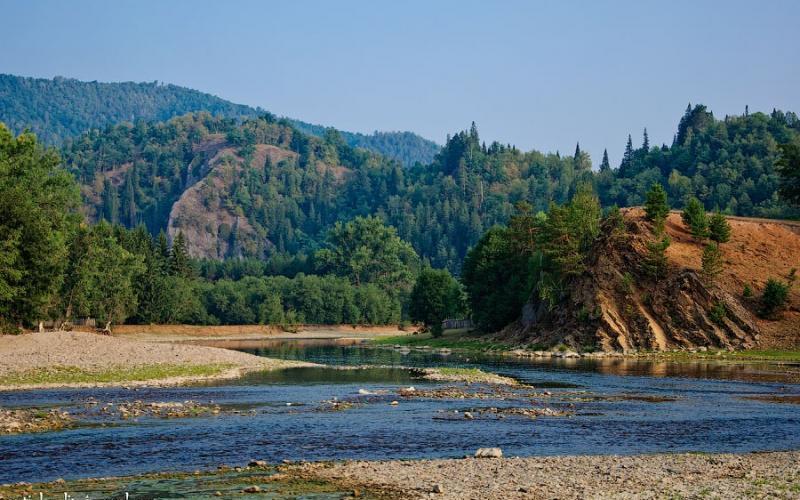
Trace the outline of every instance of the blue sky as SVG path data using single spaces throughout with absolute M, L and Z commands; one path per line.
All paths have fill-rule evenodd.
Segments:
M 261 106 L 276 113 L 353 131 L 411 130 L 439 142 L 476 120 L 483 139 L 516 144 L 519 148 L 572 153 L 578 140 L 597 165 L 605 146 L 616 164 L 630 132 L 638 145 L 645 126 L 653 143 L 670 142 L 687 102 L 707 104 L 719 118 L 745 109 L 770 111 L 773 107 L 800 112 L 799 1 L 550 1 L 406 1 L 278 2 L 256 1 L 0 1 L 0 72 L 42 77 L 63 76 L 102 81 L 164 81 L 203 90 L 240 103 Z

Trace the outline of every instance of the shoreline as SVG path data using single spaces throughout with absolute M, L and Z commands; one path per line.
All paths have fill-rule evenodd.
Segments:
M 619 455 L 575 455 L 536 457 L 442 459 L 399 461 L 354 461 L 303 464 L 295 467 L 301 476 L 328 480 L 343 488 L 373 491 L 387 498 L 419 499 L 426 498 L 451 499 L 473 498 L 492 499 L 571 498 L 606 498 L 610 497 L 637 498 L 684 498 L 689 497 L 750 498 L 755 497 L 800 498 L 800 451 L 774 451 L 767 452 L 706 454 L 694 453 Z
M 248 372 L 273 370 L 291 367 L 318 366 L 314 363 L 268 358 L 221 348 L 172 343 L 165 344 L 76 331 L 70 332 L 54 331 L 50 332 L 0 336 L 0 391 L 11 391 L 60 388 L 119 387 L 159 387 L 237 378 Z
M 774 365 L 793 364 L 800 362 L 800 348 L 790 349 L 773 349 L 731 350 L 702 347 L 681 350 L 624 352 L 614 351 L 594 351 L 580 352 L 570 349 L 550 349 L 532 348 L 523 344 L 511 343 L 488 335 L 484 336 L 467 333 L 451 333 L 446 331 L 444 336 L 435 339 L 428 334 L 405 335 L 394 337 L 380 337 L 371 340 L 368 345 L 372 347 L 389 349 L 396 348 L 409 348 L 433 350 L 447 350 L 488 354 L 519 358 L 560 359 L 617 359 L 661 361 L 678 363 L 704 361 L 741 363 L 746 362 L 776 364 Z
M 576 455 L 487 458 L 456 458 L 372 461 L 357 460 L 269 463 L 253 459 L 246 465 L 237 466 L 221 465 L 215 470 L 187 472 L 153 472 L 130 476 L 59 480 L 32 484 L 24 482 L 0 485 L 0 498 L 15 498 L 24 495 L 62 495 L 66 492 L 94 493 L 114 491 L 129 491 L 134 494 L 149 481 L 171 480 L 172 488 L 196 490 L 198 481 L 213 487 L 202 498 L 226 496 L 259 496 L 271 492 L 287 494 L 291 497 L 324 492 L 378 499 L 523 499 L 546 498 L 572 499 L 585 498 L 691 498 L 708 496 L 722 498 L 800 498 L 800 451 L 767 451 L 738 453 L 710 453 L 694 452 L 623 455 Z

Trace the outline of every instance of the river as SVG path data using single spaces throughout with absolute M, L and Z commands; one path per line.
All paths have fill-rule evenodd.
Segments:
M 624 359 L 531 360 L 485 355 L 369 347 L 359 342 L 318 341 L 281 341 L 214 344 L 267 356 L 311 361 L 333 365 L 377 365 L 381 368 L 346 370 L 326 368 L 299 368 L 247 376 L 239 380 L 191 387 L 126 389 L 66 389 L 0 393 L 0 406 L 83 408 L 88 398 L 117 404 L 134 400 L 153 402 L 189 400 L 222 406 L 224 414 L 175 419 L 145 417 L 123 422 L 94 421 L 77 428 L 55 432 L 0 437 L 0 483 L 133 474 L 164 470 L 189 471 L 215 468 L 221 464 L 245 464 L 253 458 L 274 462 L 285 460 L 376 459 L 460 457 L 486 446 L 500 446 L 507 456 L 570 454 L 625 454 L 659 452 L 741 452 L 800 448 L 800 385 L 795 383 L 798 367 L 709 362 L 691 363 L 656 363 Z M 505 375 L 534 386 L 537 396 L 530 391 L 482 399 L 438 398 L 401 398 L 396 392 L 411 385 L 418 390 L 432 390 L 461 384 L 424 381 L 414 367 L 472 367 Z M 525 407 L 547 408 L 566 415 L 531 418 L 502 410 Z M 463 418 L 466 410 L 476 418 Z

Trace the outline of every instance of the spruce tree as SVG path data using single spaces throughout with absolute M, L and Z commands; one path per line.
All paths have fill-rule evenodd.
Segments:
M 173 242 L 170 254 L 170 273 L 173 275 L 183 277 L 192 277 L 192 272 L 191 265 L 184 237 L 182 232 L 180 231 Z
M 600 170 L 601 172 L 608 171 L 611 169 L 608 156 L 607 149 L 604 149 L 603 157 L 600 166 Z
M 713 283 L 714 279 L 722 272 L 723 268 L 722 253 L 720 247 L 716 242 L 712 242 L 704 247 L 701 263 L 702 263 L 702 274 L 708 283 Z
M 643 135 L 643 140 L 642 149 L 646 152 L 648 152 L 650 148 L 649 138 L 648 133 L 646 128 L 644 128 Z
M 694 237 L 703 239 L 708 236 L 708 221 L 703 204 L 696 197 L 691 197 L 687 202 L 682 214 L 682 219 Z
M 667 200 L 667 194 L 662 185 L 658 183 L 653 183 L 646 196 L 646 202 L 644 207 L 647 219 L 655 224 L 657 234 L 663 232 L 664 224 L 669 213 L 669 206 Z
M 727 243 L 730 239 L 731 227 L 724 215 L 723 215 L 718 211 L 713 214 L 709 220 L 709 238 L 718 243 Z
M 647 249 L 647 253 L 643 261 L 642 266 L 645 273 L 651 277 L 654 281 L 658 281 L 665 276 L 668 268 L 668 260 L 666 254 L 666 250 L 672 242 L 668 235 L 664 235 L 660 240 L 650 241 L 646 243 Z

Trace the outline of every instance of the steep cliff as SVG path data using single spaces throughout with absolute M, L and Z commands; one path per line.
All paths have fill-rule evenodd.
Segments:
M 587 260 L 588 270 L 569 284 L 569 297 L 550 310 L 536 296 L 524 307 L 520 320 L 506 328 L 503 334 L 540 345 L 567 344 L 577 348 L 597 347 L 606 350 L 662 350 L 700 346 L 727 348 L 750 348 L 758 346 L 787 346 L 800 344 L 800 293 L 797 285 L 790 291 L 790 307 L 777 319 L 766 320 L 757 316 L 758 299 L 768 278 L 787 279 L 792 268 L 800 267 L 800 223 L 754 219 L 730 218 L 732 232 L 730 241 L 722 245 L 723 272 L 711 282 L 701 276 L 701 259 L 703 244 L 687 233 L 678 213 L 670 214 L 665 229 L 672 242 L 667 251 L 668 271 L 656 281 L 642 268 L 647 254 L 647 242 L 654 239 L 652 225 L 644 219 L 641 209 L 623 210 L 625 231 L 613 231 L 611 227 L 604 227 Z M 752 297 L 744 297 L 745 284 L 753 290 Z

